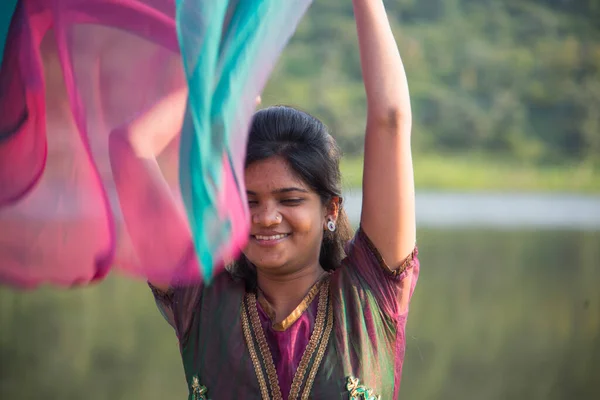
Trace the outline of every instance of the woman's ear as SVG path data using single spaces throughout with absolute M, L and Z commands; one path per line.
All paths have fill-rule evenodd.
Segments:
M 330 199 L 330 200 L 326 206 L 326 213 L 325 224 L 331 219 L 335 222 L 336 222 L 338 217 L 341 205 L 341 199 L 339 196 L 335 196 Z

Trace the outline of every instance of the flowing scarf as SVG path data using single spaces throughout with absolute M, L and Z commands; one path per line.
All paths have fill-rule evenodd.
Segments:
M 27 289 L 45 283 L 68 286 L 83 285 L 103 278 L 113 267 L 139 278 L 157 276 L 170 281 L 210 280 L 247 243 L 249 223 L 243 176 L 246 141 L 257 95 L 261 92 L 281 52 L 307 8 L 311 0 L 8 0 L 4 0 L 0 9 L 0 61 L 0 282 Z M 157 158 L 161 184 L 170 189 L 174 203 L 186 217 L 185 228 L 178 228 L 162 209 L 143 209 L 146 219 L 125 216 L 123 203 L 135 204 L 137 195 L 151 205 L 152 191 L 116 191 L 115 176 L 122 173 L 111 164 L 110 133 L 129 123 L 154 104 L 183 88 L 188 92 L 181 133 Z M 163 263 L 145 263 L 150 253 L 157 259 L 171 250 L 160 243 L 167 231 L 170 237 L 189 237 L 195 273 Z M 128 170 L 126 178 L 134 189 L 147 176 Z M 145 240 L 156 238 L 152 249 L 141 247 L 133 231 L 144 232 Z

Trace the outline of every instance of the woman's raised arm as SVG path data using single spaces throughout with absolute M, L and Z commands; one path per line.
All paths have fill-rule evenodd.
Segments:
M 401 58 L 390 26 L 382 0 L 353 0 L 358 37 L 363 78 L 366 91 L 368 108 L 366 129 L 363 182 L 363 204 L 361 218 L 361 225 L 390 268 L 396 268 L 410 255 L 415 246 L 416 236 L 414 181 L 411 151 L 411 128 L 412 120 L 408 84 Z
M 192 247 L 192 241 L 183 206 L 178 205 L 155 159 L 180 132 L 183 120 L 187 97 L 187 90 L 180 89 L 162 99 L 128 124 L 112 132 L 109 141 L 110 159 L 115 183 L 125 223 L 134 247 L 142 265 L 149 273 L 153 271 L 164 271 L 165 276 L 169 276 L 169 269 L 175 269 L 184 259 Z M 150 275 L 149 280 L 155 287 L 163 291 L 168 290 L 169 282 L 155 279 Z

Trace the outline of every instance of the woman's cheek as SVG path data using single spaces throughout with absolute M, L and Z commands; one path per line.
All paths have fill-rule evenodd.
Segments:
M 296 209 L 292 211 L 290 216 L 290 220 L 295 231 L 301 233 L 307 233 L 311 232 L 314 224 L 315 219 L 313 214 L 311 210 L 303 209 Z

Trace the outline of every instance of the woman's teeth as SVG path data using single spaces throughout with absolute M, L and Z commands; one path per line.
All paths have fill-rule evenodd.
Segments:
M 259 235 L 255 235 L 255 238 L 258 240 L 263 240 L 267 241 L 272 240 L 276 240 L 284 238 L 288 235 L 286 234 L 279 234 L 277 235 L 267 236 Z

